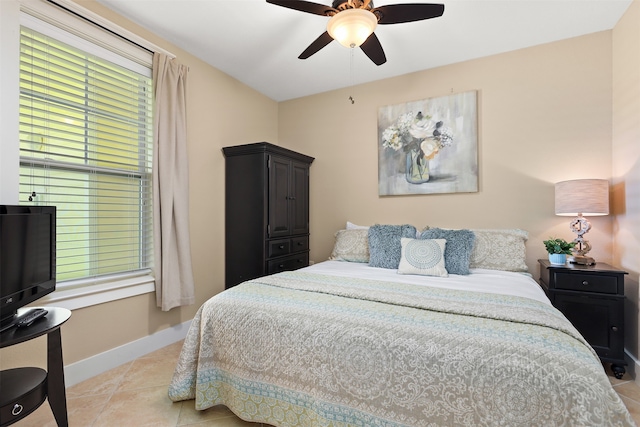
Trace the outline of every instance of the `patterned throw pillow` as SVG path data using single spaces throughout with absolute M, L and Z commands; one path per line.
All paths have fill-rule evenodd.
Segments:
M 333 250 L 329 259 L 332 260 L 367 263 L 369 260 L 368 233 L 368 229 L 349 229 L 347 230 L 341 230 L 335 233 L 335 244 Z
M 410 225 L 379 225 L 377 224 L 370 227 L 368 231 L 369 247 L 370 258 L 368 266 L 392 269 L 397 269 L 401 258 L 401 237 L 412 238 L 416 238 L 416 230 L 414 226 Z
M 401 238 L 401 259 L 398 268 L 398 274 L 409 274 L 433 276 L 448 277 L 448 273 L 445 267 L 445 249 L 447 241 L 443 239 L 417 239 Z
M 447 271 L 451 274 L 466 275 L 470 274 L 469 268 L 471 260 L 471 256 L 474 246 L 475 236 L 473 232 L 465 229 L 459 230 L 454 230 L 435 228 L 429 228 L 421 233 L 420 239 L 443 239 L 447 240 L 445 252 L 445 263 Z
M 475 235 L 475 243 L 471 258 L 470 268 L 490 269 L 519 272 L 528 272 L 528 268 L 525 261 L 526 257 L 526 252 L 525 245 L 528 238 L 528 232 L 520 229 L 476 229 L 472 230 Z

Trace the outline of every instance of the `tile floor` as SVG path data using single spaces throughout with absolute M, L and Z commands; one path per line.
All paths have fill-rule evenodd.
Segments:
M 217 427 L 260 427 L 260 424 L 246 422 L 238 418 L 222 405 L 205 411 L 195 411 L 193 401 L 173 403 L 167 398 L 167 389 L 182 345 L 180 341 L 71 387 L 67 388 L 67 399 L 69 422 L 69 427 L 144 427 L 204 426 Z M 640 387 L 626 374 L 621 380 L 609 377 L 612 384 L 627 406 L 638 426 L 640 426 Z M 47 401 L 32 414 L 14 425 L 18 427 L 54 427 L 56 424 Z

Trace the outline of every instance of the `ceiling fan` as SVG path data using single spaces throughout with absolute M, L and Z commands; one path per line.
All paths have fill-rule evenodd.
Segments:
M 313 42 L 300 54 L 299 59 L 306 59 L 316 53 L 335 39 L 347 47 L 354 48 L 359 46 L 366 55 L 377 65 L 383 65 L 386 61 L 386 56 L 378 38 L 373 32 L 378 24 L 394 24 L 424 20 L 442 16 L 444 9 L 444 4 L 393 4 L 374 7 L 372 0 L 334 0 L 332 6 L 328 6 L 303 0 L 265 0 L 269 3 L 304 12 L 330 17 L 326 31 Z

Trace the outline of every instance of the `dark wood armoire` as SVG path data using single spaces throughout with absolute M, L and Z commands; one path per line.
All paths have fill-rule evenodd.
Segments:
M 225 287 L 229 288 L 249 279 L 288 270 L 294 270 L 309 265 L 309 169 L 314 158 L 265 142 L 223 148 L 225 162 Z

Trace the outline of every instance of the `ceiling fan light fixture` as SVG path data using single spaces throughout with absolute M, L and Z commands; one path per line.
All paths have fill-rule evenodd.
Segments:
M 358 47 L 363 44 L 366 40 L 374 31 L 377 25 L 377 19 L 375 15 L 369 11 L 361 9 L 348 9 L 335 14 L 329 21 L 327 25 L 327 31 L 332 38 L 336 40 L 342 45 L 349 48 L 353 48 Z

